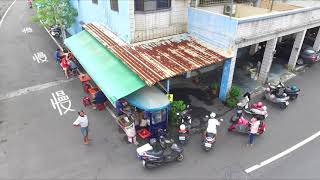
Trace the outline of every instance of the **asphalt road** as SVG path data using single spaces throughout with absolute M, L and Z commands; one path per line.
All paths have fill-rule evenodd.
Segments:
M 191 141 L 185 148 L 185 160 L 181 163 L 172 163 L 160 168 L 152 170 L 143 169 L 140 162 L 136 159 L 135 146 L 123 142 L 124 133 L 119 133 L 115 122 L 107 111 L 99 112 L 82 106 L 80 101 L 84 94 L 78 79 L 66 81 L 62 73 L 56 66 L 52 57 L 53 52 L 56 47 L 44 30 L 30 20 L 32 12 L 23 1 L 17 1 L 8 14 L 0 29 L 0 88 L 0 111 L 1 115 L 0 134 L 0 179 L 6 178 L 25 179 L 103 179 L 110 178 L 133 179 L 175 179 L 179 178 L 198 179 L 248 179 L 293 178 L 301 179 L 310 178 L 320 179 L 317 169 L 319 165 L 317 151 L 320 147 L 318 138 L 284 157 L 279 159 L 247 175 L 244 170 L 269 158 L 291 147 L 320 130 L 320 123 L 317 112 L 320 105 L 320 98 L 318 94 L 320 89 L 320 64 L 316 64 L 305 72 L 300 74 L 291 81 L 301 87 L 302 93 L 298 100 L 292 102 L 286 110 L 280 110 L 277 106 L 267 103 L 270 116 L 267 121 L 267 132 L 256 139 L 255 145 L 251 148 L 246 146 L 247 136 L 234 133 L 227 132 L 227 120 L 219 130 L 219 136 L 214 151 L 207 153 L 203 152 L 200 145 L 200 135 L 193 136 Z M 90 145 L 86 146 L 82 144 L 79 129 L 73 127 L 72 123 L 78 115 L 73 110 L 62 115 L 51 105 L 52 94 L 61 90 L 71 99 L 71 108 L 75 110 L 84 109 L 89 116 L 92 141 Z M 48 58 L 48 62 L 38 63 L 32 59 L 33 54 L 39 51 L 44 52 Z M 33 31 L 27 34 L 21 31 L 26 27 L 31 27 Z M 21 91 L 26 87 L 31 91 Z M 231 117 L 229 113 L 225 118 Z

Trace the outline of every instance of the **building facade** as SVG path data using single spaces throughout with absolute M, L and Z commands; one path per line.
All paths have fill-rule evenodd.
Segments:
M 139 43 L 179 34 L 186 33 L 197 39 L 206 43 L 216 51 L 226 54 L 228 58 L 224 61 L 220 92 L 220 98 L 224 100 L 232 84 L 238 49 L 247 46 L 251 46 L 251 51 L 257 51 L 257 43 L 266 42 L 266 48 L 263 57 L 258 79 L 262 84 L 266 81 L 273 59 L 274 51 L 279 38 L 291 34 L 296 34 L 294 44 L 288 64 L 289 69 L 294 69 L 305 34 L 308 29 L 320 26 L 320 3 L 311 4 L 304 1 L 295 1 L 284 3 L 278 1 L 271 4 L 271 0 L 260 0 L 254 1 L 254 4 L 250 4 L 251 1 L 243 1 L 245 4 L 226 4 L 226 1 L 218 0 L 88 0 L 84 1 L 76 0 L 71 0 L 73 6 L 77 9 L 79 14 L 73 27 L 69 29 L 70 34 L 74 34 L 82 30 L 81 24 L 96 22 L 102 24 L 124 41 L 130 44 Z M 318 32 L 313 48 L 318 52 L 320 48 L 320 36 Z

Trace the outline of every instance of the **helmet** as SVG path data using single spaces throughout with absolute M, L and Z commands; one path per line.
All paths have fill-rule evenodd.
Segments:
M 237 116 L 241 116 L 243 112 L 242 110 L 237 110 L 236 112 Z
M 180 125 L 180 130 L 184 131 L 185 129 L 186 131 L 186 126 L 183 124 Z
M 297 90 L 297 86 L 293 85 L 292 87 L 291 85 L 291 90 Z
M 263 107 L 263 103 L 262 102 L 258 102 L 257 105 L 258 109 L 259 108 Z
M 215 118 L 216 116 L 216 115 L 213 111 L 210 115 L 210 118 Z

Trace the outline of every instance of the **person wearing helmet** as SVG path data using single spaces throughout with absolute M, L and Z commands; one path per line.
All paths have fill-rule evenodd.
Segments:
M 179 127 L 179 133 L 187 133 L 187 130 L 185 125 L 183 124 L 182 123 Z
M 210 115 L 210 119 L 208 121 L 208 125 L 205 133 L 212 133 L 216 135 L 217 135 L 217 126 L 220 126 L 220 122 L 215 118 L 216 116 L 216 114 L 212 112 Z

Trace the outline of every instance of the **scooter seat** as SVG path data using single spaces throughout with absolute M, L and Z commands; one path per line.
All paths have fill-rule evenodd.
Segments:
M 147 151 L 147 154 L 155 156 L 159 156 L 163 154 L 163 151 L 161 150 L 159 151 Z

